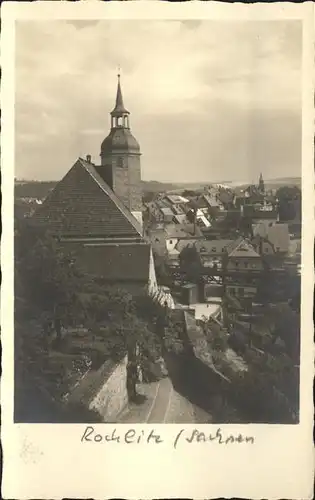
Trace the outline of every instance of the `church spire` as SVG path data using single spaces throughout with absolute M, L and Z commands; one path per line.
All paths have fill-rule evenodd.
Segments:
M 263 193 L 265 189 L 263 177 L 261 172 L 260 174 L 259 181 L 258 189 Z
M 113 117 L 121 117 L 124 115 L 129 115 L 129 113 L 125 107 L 123 101 L 120 79 L 120 70 L 119 70 L 117 75 L 118 79 L 117 87 L 116 100 L 115 107 L 111 113 L 112 118 Z

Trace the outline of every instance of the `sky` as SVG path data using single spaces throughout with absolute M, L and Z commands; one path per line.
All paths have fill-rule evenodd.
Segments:
M 132 132 L 140 144 L 142 154 L 141 163 L 143 180 L 186 182 L 217 182 L 234 181 L 257 182 L 260 172 L 268 179 L 301 175 L 301 67 L 302 27 L 300 21 L 137 21 L 63 21 L 48 21 L 17 21 L 16 29 L 15 131 L 16 135 L 15 176 L 19 179 L 58 180 L 69 170 L 79 156 L 92 155 L 92 161 L 98 165 L 101 141 L 109 134 L 110 120 L 109 114 L 114 106 L 117 83 L 117 68 L 121 66 L 121 82 L 125 105 L 131 114 L 130 123 Z

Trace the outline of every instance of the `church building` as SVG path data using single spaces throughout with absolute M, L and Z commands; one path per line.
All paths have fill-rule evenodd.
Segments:
M 111 128 L 108 136 L 103 140 L 100 150 L 100 165 L 93 165 L 90 154 L 85 159 L 79 158 L 38 208 L 32 217 L 32 224 L 43 229 L 56 237 L 64 247 L 75 251 L 79 261 L 89 273 L 106 282 L 129 285 L 133 288 L 143 286 L 156 289 L 156 280 L 151 246 L 143 236 L 142 217 L 142 194 L 141 185 L 140 146 L 130 131 L 130 114 L 124 106 L 119 74 L 115 106 L 111 114 Z

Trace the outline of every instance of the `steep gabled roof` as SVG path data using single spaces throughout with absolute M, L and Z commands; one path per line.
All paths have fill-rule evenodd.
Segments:
M 237 240 L 237 242 L 233 247 L 228 249 L 228 256 L 231 257 L 247 257 L 245 258 L 252 257 L 256 257 L 254 258 L 260 257 L 259 253 L 257 253 L 252 245 L 246 240 L 245 239 L 241 239 L 241 241 Z
M 93 164 L 79 158 L 73 166 L 36 211 L 32 218 L 32 223 L 44 227 L 51 232 L 65 236 L 93 236 L 139 238 L 142 234 L 141 225 L 119 199 L 97 172 Z
M 234 241 L 230 239 L 219 239 L 215 240 L 203 240 L 197 241 L 195 246 L 199 252 L 209 254 L 221 254 L 228 250 Z
M 290 239 L 288 224 L 279 224 L 268 221 L 262 221 L 254 227 L 253 231 L 255 236 L 261 237 L 266 241 L 270 243 L 274 250 L 284 251 L 288 251 Z

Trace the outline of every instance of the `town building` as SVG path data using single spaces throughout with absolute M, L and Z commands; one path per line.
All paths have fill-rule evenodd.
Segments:
M 288 224 L 283 224 L 272 222 L 267 221 L 263 221 L 253 226 L 253 243 L 260 254 L 265 255 L 280 255 L 284 256 L 288 254 L 289 250 L 290 242 L 290 236 L 289 231 Z
M 259 284 L 264 271 L 264 263 L 261 255 L 258 253 L 250 242 L 242 238 L 232 243 L 228 248 L 224 265 L 225 283 L 224 283 L 226 291 L 229 295 L 233 295 L 241 299 L 246 298 L 250 299 L 255 297 L 257 293 Z
M 277 211 L 272 204 L 259 203 L 255 204 L 248 204 L 241 207 L 241 215 L 244 217 L 250 218 L 254 221 L 261 220 L 277 221 L 278 217 Z

